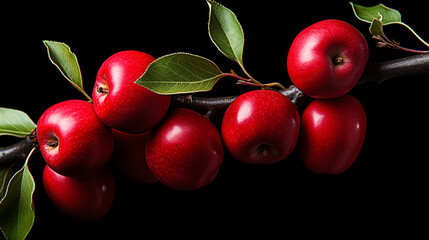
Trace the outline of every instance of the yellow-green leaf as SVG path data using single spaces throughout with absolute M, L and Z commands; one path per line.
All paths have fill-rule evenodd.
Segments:
M 30 118 L 27 114 L 21 111 L 13 109 L 5 108 L 0 108 L 0 135 L 10 135 L 18 137 L 24 137 L 31 133 L 36 127 L 36 125 Z

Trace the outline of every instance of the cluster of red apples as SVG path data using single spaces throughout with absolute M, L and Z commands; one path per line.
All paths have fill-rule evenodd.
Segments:
M 356 29 L 347 23 L 336 20 L 326 20 L 314 24 L 301 32 L 292 43 L 287 59 L 287 68 L 293 84 L 314 100 L 299 114 L 296 107 L 287 97 L 274 90 L 255 90 L 242 94 L 225 111 L 220 130 L 208 119 L 191 109 L 170 107 L 171 96 L 157 94 L 134 83 L 145 71 L 154 58 L 146 53 L 135 51 L 125 51 L 114 54 L 103 63 L 98 73 L 92 95 L 93 103 L 80 100 L 71 100 L 59 103 L 46 110 L 38 121 L 37 134 L 41 152 L 47 164 L 43 176 L 45 190 L 55 205 L 64 213 L 74 218 L 85 221 L 94 221 L 105 215 L 111 207 L 115 192 L 114 174 L 108 162 L 113 160 L 123 173 L 137 182 L 148 183 L 160 182 L 168 187 L 179 190 L 195 190 L 207 185 L 216 177 L 224 157 L 224 148 L 236 159 L 244 163 L 257 164 L 275 163 L 286 159 L 296 147 L 303 162 L 310 170 L 319 173 L 337 174 L 346 170 L 356 158 L 363 143 L 366 127 L 365 111 L 357 99 L 347 94 L 357 82 L 365 67 L 368 57 L 368 47 L 365 39 Z

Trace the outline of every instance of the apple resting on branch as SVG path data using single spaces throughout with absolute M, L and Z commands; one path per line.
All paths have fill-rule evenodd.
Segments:
M 63 75 L 89 101 L 71 100 L 55 104 L 44 112 L 36 125 L 24 112 L 0 107 L 0 135 L 10 135 L 22 138 L 20 142 L 0 149 L 0 230 L 9 239 L 22 239 L 26 237 L 34 222 L 34 206 L 32 201 L 35 185 L 28 167 L 29 157 L 39 150 L 46 162 L 43 174 L 43 186 L 52 203 L 66 215 L 82 221 L 95 221 L 103 217 L 110 210 L 115 193 L 115 178 L 107 162 L 114 161 L 121 171 L 132 180 L 146 184 L 159 182 L 170 188 L 189 191 L 205 187 L 216 178 L 225 155 L 224 148 L 235 159 L 246 164 L 274 164 L 284 160 L 297 148 L 299 157 L 307 168 L 313 173 L 336 174 L 344 172 L 352 165 L 361 149 L 366 133 L 366 115 L 361 103 L 349 93 L 353 88 L 371 84 L 379 84 L 389 79 L 420 74 L 429 74 L 429 51 L 408 49 L 387 38 L 382 27 L 389 24 L 399 24 L 406 27 L 423 43 L 429 47 L 410 27 L 401 21 L 399 12 L 381 5 L 365 7 L 350 3 L 359 20 L 371 23 L 370 32 L 379 42 L 377 46 L 403 50 L 415 54 L 408 57 L 381 62 L 371 62 L 366 38 L 350 24 L 339 20 L 326 20 L 317 22 L 303 30 L 293 41 L 287 57 L 287 70 L 292 82 L 288 88 L 277 82 L 262 83 L 250 75 L 243 63 L 244 37 L 243 29 L 232 11 L 213 0 L 207 0 L 209 8 L 209 36 L 220 52 L 238 64 L 245 76 L 240 76 L 235 72 L 222 72 L 216 64 L 207 58 L 188 53 L 172 53 L 156 59 L 149 54 L 137 51 L 124 51 L 114 54 L 103 63 L 97 75 L 91 97 L 85 92 L 77 59 L 66 44 L 53 41 L 44 41 L 50 59 Z M 196 97 L 192 93 L 209 91 L 223 78 L 236 80 L 238 85 L 254 86 L 254 90 L 236 96 Z M 223 116 L 221 126 L 214 125 L 211 120 L 214 115 Z

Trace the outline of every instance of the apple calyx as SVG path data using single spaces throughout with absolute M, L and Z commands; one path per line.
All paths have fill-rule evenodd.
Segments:
M 52 139 L 47 142 L 47 145 L 52 148 L 56 148 L 59 144 L 59 142 L 58 137 L 57 139 L 56 137 Z
M 272 148 L 267 144 L 262 144 L 257 147 L 257 153 L 263 154 L 261 155 L 264 157 L 269 157 L 267 156 L 271 155 Z
M 334 57 L 333 60 L 333 64 L 336 66 L 341 65 L 344 61 L 342 57 L 338 56 L 339 57 Z

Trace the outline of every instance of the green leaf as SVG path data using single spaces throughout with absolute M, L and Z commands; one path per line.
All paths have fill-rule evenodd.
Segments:
M 13 175 L 14 174 L 13 169 L 14 166 L 13 165 L 7 168 L 4 168 L 0 169 L 0 198 L 1 200 L 4 196 L 6 192 L 7 186 L 10 180 L 10 179 Z
M 209 22 L 209 35 L 213 42 L 222 53 L 229 58 L 237 62 L 241 65 L 243 65 L 243 59 L 242 59 L 244 44 L 244 33 L 242 27 L 238 21 L 236 16 L 232 11 L 227 8 L 216 2 L 211 0 L 207 0 L 210 9 Z
M 5 108 L 0 108 L 0 135 L 10 135 L 18 137 L 24 137 L 32 132 L 36 127 L 36 125 L 30 118 L 27 114 L 21 111 L 13 109 Z
M 383 31 L 382 22 L 381 17 L 379 18 L 374 18 L 371 23 L 369 31 L 374 36 L 381 36 L 385 37 L 385 35 Z
M 28 168 L 28 160 L 35 149 L 34 148 L 27 158 L 23 167 L 13 175 L 9 182 L 4 195 L 0 201 L 0 228 L 6 238 L 11 240 L 20 239 L 25 239 L 32 227 L 34 222 L 34 214 L 33 195 L 35 187 L 35 182 Z
M 65 78 L 78 90 L 83 94 L 91 101 L 91 99 L 84 89 L 82 79 L 80 68 L 75 54 L 71 52 L 70 47 L 64 43 L 60 42 L 44 40 L 43 42 L 47 49 L 49 58 L 53 64 L 57 67 Z
M 394 23 L 400 23 L 401 21 L 401 14 L 397 10 L 390 8 L 389 8 L 382 4 L 379 4 L 375 6 L 371 7 L 366 7 L 359 5 L 358 5 L 351 2 L 350 3 L 357 18 L 365 22 L 372 23 L 374 18 L 376 18 L 380 20 L 379 15 L 383 16 L 382 17 L 382 26 Z
M 145 73 L 140 78 L 136 80 L 136 83 L 150 90 L 159 94 L 170 94 L 189 93 L 207 91 L 211 90 L 216 82 L 223 77 L 226 76 L 218 67 L 215 63 L 203 57 L 187 53 L 176 53 L 164 56 L 156 60 L 149 65 Z
M 415 31 L 401 20 L 401 16 L 400 12 L 394 9 L 387 7 L 382 4 L 377 5 L 372 7 L 366 7 L 349 2 L 356 17 L 360 20 L 371 24 L 370 29 L 370 33 L 377 37 L 383 37 L 379 40 L 383 40 L 386 42 L 380 45 L 382 46 L 389 45 L 395 48 L 403 50 L 417 53 L 418 52 L 422 53 L 428 51 L 422 51 L 405 48 L 400 46 L 392 41 L 390 41 L 384 33 L 382 27 L 388 25 L 393 24 L 397 24 L 401 25 L 405 27 L 421 42 L 429 48 L 429 43 L 425 42 Z

